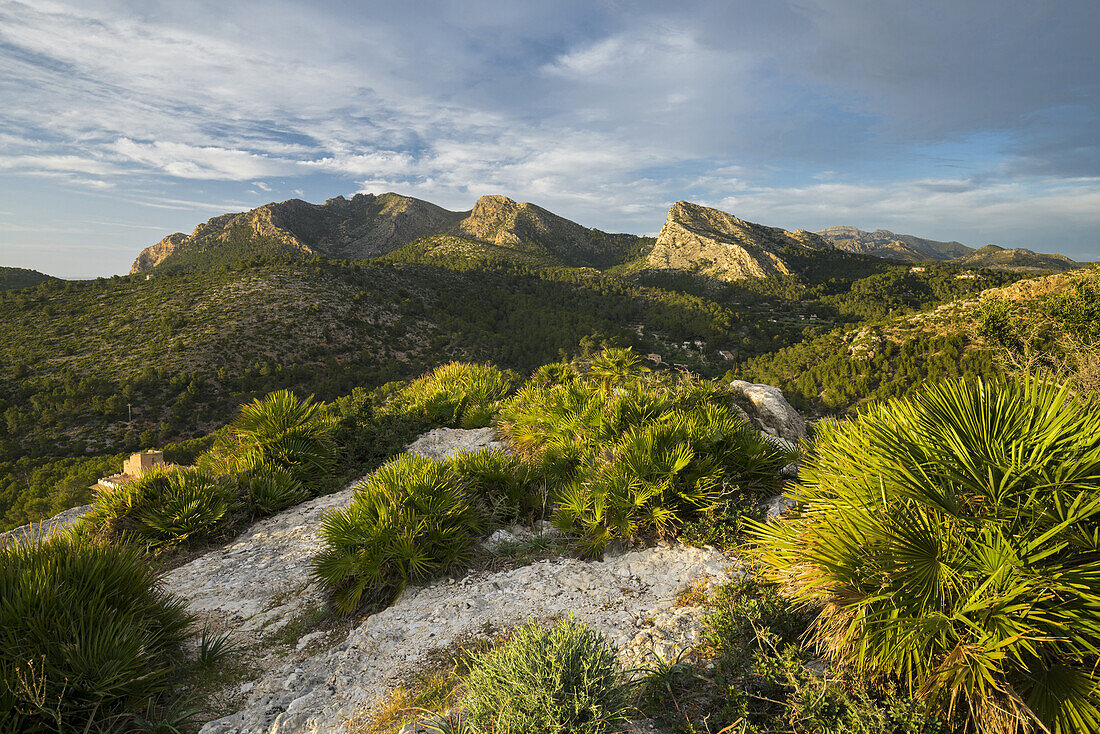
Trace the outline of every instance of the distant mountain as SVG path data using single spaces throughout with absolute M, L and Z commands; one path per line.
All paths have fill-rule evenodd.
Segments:
M 224 214 L 197 226 L 191 234 L 174 233 L 142 251 L 133 263 L 131 274 L 162 268 L 190 270 L 275 256 L 303 259 L 317 256 L 358 261 L 385 256 L 391 261 L 429 264 L 506 262 L 525 267 L 618 268 L 621 274 L 662 272 L 727 282 L 805 271 L 808 262 L 854 255 L 914 262 L 945 261 L 967 267 L 982 267 L 1022 272 L 1063 271 L 1077 266 L 1066 257 L 989 246 L 976 251 L 958 242 L 940 242 L 883 230 L 868 232 L 852 227 L 831 227 L 816 233 L 800 230 L 791 231 L 749 222 L 719 210 L 684 201 L 674 203 L 656 240 L 629 234 L 611 234 L 589 228 L 530 203 L 521 203 L 500 195 L 481 196 L 470 211 L 450 211 L 429 202 L 393 193 L 332 198 L 320 205 L 295 199 L 264 205 L 248 212 Z
M 1024 248 L 1007 249 L 991 244 L 973 251 L 965 256 L 954 259 L 950 262 L 970 267 L 997 269 L 1023 273 L 1058 273 L 1079 268 L 1080 264 L 1061 254 L 1040 254 Z
M 324 256 L 337 259 L 362 260 L 394 252 L 423 238 L 444 236 L 466 242 L 459 248 L 468 252 L 471 243 L 483 243 L 553 263 L 570 266 L 605 266 L 622 260 L 640 238 L 633 235 L 612 235 L 589 229 L 532 204 L 518 203 L 504 196 L 482 196 L 470 212 L 453 212 L 419 199 L 388 193 L 380 195 L 358 194 L 349 200 L 339 196 L 318 206 L 297 199 L 271 203 L 245 213 L 222 215 L 198 226 L 192 234 L 175 233 L 139 253 L 130 273 L 144 272 L 158 266 L 199 266 L 213 262 L 236 261 L 257 255 Z
M 60 280 L 59 279 L 34 270 L 21 268 L 0 266 L 0 291 L 16 289 L 37 285 L 43 282 Z
M 897 234 L 881 228 L 870 233 L 851 226 L 837 226 L 820 230 L 816 233 L 831 242 L 835 247 L 849 252 L 910 261 L 947 260 L 963 256 L 974 250 L 956 241 L 945 242 L 930 240 L 911 235 Z
M 391 193 L 381 195 L 359 194 L 349 200 L 339 196 L 317 206 L 297 199 L 264 205 L 248 212 L 222 215 L 198 226 L 191 235 L 176 232 L 141 252 L 132 267 L 131 273 L 143 272 L 162 264 L 175 265 L 201 264 L 213 260 L 237 260 L 256 255 L 286 254 L 308 256 L 320 253 L 335 258 L 361 259 L 387 253 L 423 236 L 452 228 L 464 218 L 462 214 L 448 211 L 428 202 Z
M 788 231 L 745 221 L 725 212 L 680 200 L 673 205 L 652 249 L 644 259 L 646 267 L 653 269 L 687 270 L 727 281 L 792 273 L 782 254 L 783 249 L 810 250 L 832 250 L 832 245 L 820 236 L 804 230 Z

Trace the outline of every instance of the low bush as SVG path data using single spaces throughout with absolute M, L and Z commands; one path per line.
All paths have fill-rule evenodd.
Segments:
M 703 591 L 696 588 L 690 601 L 707 609 L 701 643 L 689 654 L 652 664 L 636 681 L 636 704 L 645 715 L 656 720 L 666 731 L 689 734 L 705 732 L 787 732 L 799 734 L 948 734 L 949 729 L 928 715 L 925 704 L 899 694 L 888 685 L 878 686 L 859 678 L 812 672 L 819 667 L 801 646 L 801 640 L 813 616 L 784 599 L 774 587 L 748 578 Z
M 216 477 L 200 469 L 159 467 L 146 471 L 143 475 L 116 488 L 99 490 L 90 512 L 82 518 L 81 523 L 99 530 L 111 536 L 132 533 L 155 546 L 176 546 L 207 538 L 225 527 L 236 501 L 235 483 L 230 477 Z
M 629 711 L 629 691 L 619 670 L 614 647 L 599 634 L 572 620 L 563 620 L 549 630 L 533 622 L 518 629 L 504 645 L 488 653 L 473 665 L 466 680 L 467 695 L 464 700 L 468 721 L 482 734 L 529 734 L 533 732 L 569 732 L 573 734 L 597 734 L 620 731 Z
M 403 455 L 386 464 L 356 486 L 353 499 L 349 507 L 325 512 L 320 524 L 325 547 L 314 562 L 314 574 L 332 594 L 334 604 L 340 613 L 350 613 L 363 603 L 385 605 L 392 601 L 409 580 L 422 580 L 447 570 L 468 558 L 484 523 L 482 515 L 473 505 L 467 493 L 466 484 L 449 465 L 419 456 Z
M 472 428 L 488 426 L 492 418 L 518 381 L 518 376 L 510 371 L 503 371 L 493 365 L 453 362 L 439 367 L 429 374 L 411 383 L 386 409 L 393 411 L 397 410 L 425 420 L 433 425 Z
M 925 699 L 977 732 L 1049 731 L 1056 734 L 1100 730 L 1100 414 L 1053 384 L 1033 380 L 996 382 L 950 382 L 924 389 L 910 398 L 874 407 L 852 422 L 821 424 L 795 496 L 799 504 L 788 516 L 753 530 L 767 576 L 789 587 L 795 599 L 820 606 L 812 637 L 835 662 L 861 674 L 897 677 L 911 694 Z
M 373 471 L 393 457 L 404 452 L 407 445 L 434 426 L 423 418 L 395 410 L 387 410 L 384 405 L 399 395 L 405 383 L 389 383 L 373 390 L 355 388 L 350 394 L 337 399 L 331 405 L 337 421 L 333 437 L 337 450 L 336 476 L 342 481 L 349 482 Z
M 180 662 L 180 648 L 191 620 L 184 601 L 159 590 L 155 573 L 136 547 L 113 544 L 71 530 L 43 541 L 17 540 L 0 548 L 0 731 L 137 731 L 136 716 L 146 716 L 150 706 L 169 690 L 174 669 Z
M 629 350 L 606 350 L 592 358 L 592 370 L 567 379 L 532 381 L 500 410 L 499 427 L 519 452 L 561 487 L 554 519 L 560 530 L 582 530 L 587 548 L 596 552 L 614 538 L 632 539 L 642 534 L 667 535 L 718 510 L 737 512 L 731 499 L 744 497 L 744 492 L 778 488 L 780 470 L 797 456 L 772 444 L 733 412 L 729 391 L 717 384 L 678 377 L 647 375 L 639 371 Z
M 485 448 L 459 453 L 446 461 L 467 484 L 470 495 L 479 499 L 496 523 L 515 522 L 541 514 L 544 504 L 544 494 L 535 480 L 535 473 L 516 456 L 498 448 Z
M 310 496 L 301 483 L 291 473 L 280 467 L 266 467 L 245 474 L 237 479 L 242 485 L 249 510 L 255 516 L 263 516 L 272 515 L 306 500 Z
M 217 474 L 238 474 L 274 467 L 285 469 L 306 487 L 324 487 L 328 482 L 335 463 L 335 443 L 332 437 L 338 422 L 323 403 L 314 403 L 312 396 L 302 399 L 289 390 L 279 390 L 243 406 L 238 416 L 219 437 L 212 450 L 200 460 L 199 464 Z

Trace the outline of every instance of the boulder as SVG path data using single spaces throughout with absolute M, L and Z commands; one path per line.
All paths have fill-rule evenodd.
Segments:
M 462 452 L 473 451 L 484 448 L 504 448 L 504 443 L 496 440 L 492 427 L 469 429 L 441 428 L 435 429 L 423 434 L 407 447 L 408 453 L 431 458 L 446 458 Z
M 739 406 L 749 419 L 764 434 L 796 445 L 807 437 L 805 422 L 789 403 L 779 389 L 771 385 L 752 383 L 741 380 L 735 380 L 729 384 L 739 402 Z

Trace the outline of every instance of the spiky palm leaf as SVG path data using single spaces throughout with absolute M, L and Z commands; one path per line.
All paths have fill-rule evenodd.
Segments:
M 332 594 L 335 607 L 342 613 L 350 613 L 362 603 L 388 604 L 409 581 L 423 580 L 466 560 L 483 525 L 481 514 L 471 504 L 462 478 L 447 464 L 418 456 L 403 455 L 386 464 L 356 486 L 352 503 L 344 509 L 330 510 L 322 516 L 320 527 L 326 546 L 314 561 L 314 574 Z
M 240 479 L 244 487 L 249 507 L 254 515 L 272 515 L 306 500 L 310 496 L 301 483 L 291 473 L 280 467 L 263 467 L 255 471 L 242 475 Z
M 1033 379 L 1024 381 L 946 383 L 873 409 L 852 422 L 822 424 L 797 492 L 798 508 L 787 518 L 754 529 L 769 577 L 787 584 L 797 598 L 824 605 L 814 627 L 815 638 L 835 660 L 868 672 L 898 675 L 913 692 L 930 698 L 978 732 L 1001 733 L 1045 729 L 1056 734 L 1096 730 L 1100 725 L 1100 558 L 1100 416 L 1056 386 Z
M 313 395 L 302 399 L 289 390 L 279 390 L 242 407 L 241 412 L 228 428 L 226 436 L 216 444 L 206 462 L 215 471 L 225 473 L 251 473 L 266 467 L 279 467 L 289 472 L 304 485 L 310 486 L 327 476 L 335 463 L 335 444 L 332 437 L 338 423 L 322 403 L 313 402 Z
M 410 412 L 436 425 L 472 428 L 487 426 L 512 389 L 518 377 L 510 371 L 503 371 L 491 364 L 453 362 L 441 366 L 410 384 L 387 409 Z
M 178 668 L 178 656 L 192 619 L 186 612 L 186 601 L 161 591 L 156 572 L 138 546 L 108 542 L 80 530 L 68 530 L 46 539 L 17 539 L 0 548 L 0 728 L 4 731 L 86 731 L 118 721 L 132 731 L 133 716 L 149 701 L 172 687 L 172 671 Z

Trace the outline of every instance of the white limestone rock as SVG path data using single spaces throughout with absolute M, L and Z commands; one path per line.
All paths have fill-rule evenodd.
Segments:
M 461 452 L 472 451 L 484 448 L 505 448 L 505 443 L 496 440 L 492 427 L 474 429 L 465 429 L 443 428 L 435 429 L 424 434 L 406 448 L 408 453 L 433 458 L 447 458 Z
M 346 720 L 381 700 L 397 681 L 423 664 L 433 651 L 447 648 L 488 629 L 502 630 L 533 618 L 547 620 L 570 614 L 603 634 L 618 647 L 624 668 L 631 669 L 662 656 L 669 659 L 698 641 L 702 609 L 675 606 L 676 594 L 699 579 L 718 583 L 741 573 L 738 563 L 716 551 L 677 545 L 630 551 L 610 560 L 586 562 L 567 558 L 543 560 L 517 569 L 408 588 L 390 608 L 364 618 L 343 642 L 312 657 L 264 672 L 255 682 L 238 713 L 205 724 L 201 734 L 335 734 L 344 732 Z
M 764 434 L 796 445 L 807 437 L 805 422 L 785 398 L 781 390 L 773 386 L 753 383 L 741 380 L 736 380 L 730 383 L 731 389 L 742 398 L 741 407 L 748 415 L 750 419 Z

